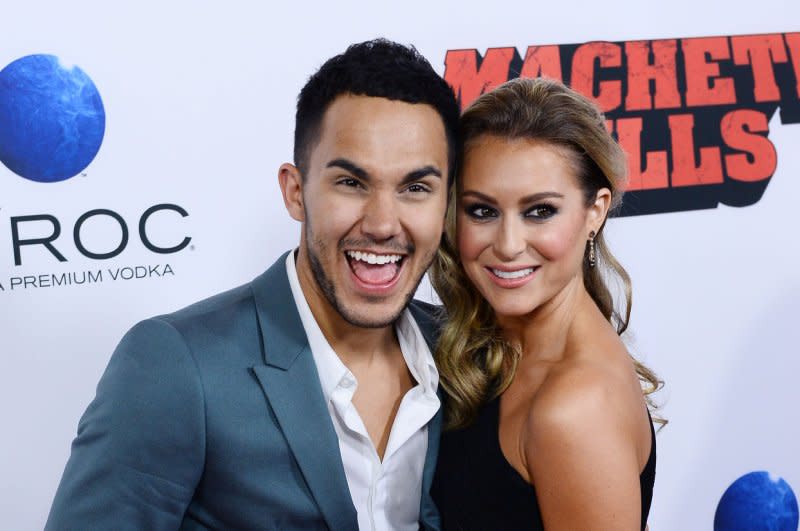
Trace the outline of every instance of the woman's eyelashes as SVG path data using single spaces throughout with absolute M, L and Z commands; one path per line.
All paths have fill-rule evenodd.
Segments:
M 466 204 L 464 208 L 465 213 L 471 218 L 478 221 L 483 221 L 492 219 L 498 217 L 498 210 L 488 205 L 477 203 L 473 204 Z
M 558 213 L 558 209 L 555 205 L 548 203 L 539 203 L 528 208 L 521 213 L 522 217 L 526 219 L 538 222 L 548 220 Z M 500 213 L 498 209 L 492 206 L 478 203 L 464 205 L 464 210 L 467 215 L 474 220 L 479 221 L 488 221 L 499 217 Z
M 524 212 L 524 217 L 540 221 L 547 220 L 557 214 L 558 208 L 554 205 L 550 203 L 541 203 L 533 206 Z

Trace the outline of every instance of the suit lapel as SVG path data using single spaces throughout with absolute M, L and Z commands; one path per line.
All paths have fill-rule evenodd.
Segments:
M 286 253 L 270 268 L 251 283 L 255 300 L 265 363 L 252 369 L 268 400 L 310 490 L 331 530 L 350 530 L 358 528 L 356 511 L 351 500 L 339 449 L 338 441 L 319 382 L 319 377 L 293 297 L 286 273 Z
M 428 447 L 423 471 L 422 482 L 422 493 L 420 503 L 420 521 L 426 530 L 436 530 L 440 529 L 440 520 L 438 511 L 430 494 L 439 450 L 442 418 L 442 407 L 436 414 L 428 424 Z M 439 393 L 441 402 L 441 393 Z
M 428 424 L 428 445 L 422 479 L 422 494 L 420 502 L 420 522 L 425 530 L 440 530 L 440 524 L 439 513 L 430 495 L 431 488 L 439 450 L 443 407 L 440 408 Z M 431 351 L 434 352 L 440 329 L 439 317 L 431 312 L 439 311 L 431 306 L 428 312 L 414 300 L 409 307 Z M 438 392 L 440 401 L 443 405 L 441 387 Z

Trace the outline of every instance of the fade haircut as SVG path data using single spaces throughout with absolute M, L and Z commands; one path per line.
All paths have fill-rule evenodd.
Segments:
M 294 142 L 294 162 L 305 182 L 311 151 L 320 139 L 323 116 L 328 107 L 338 96 L 346 94 L 384 98 L 415 104 L 428 104 L 436 110 L 443 121 L 448 147 L 448 183 L 452 183 L 458 150 L 458 133 L 459 107 L 452 89 L 433 69 L 430 63 L 412 46 L 406 46 L 380 38 L 349 46 L 345 52 L 328 60 L 310 78 L 298 96 Z

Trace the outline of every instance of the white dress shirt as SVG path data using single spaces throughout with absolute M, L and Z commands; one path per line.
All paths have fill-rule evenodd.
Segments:
M 295 266 L 294 253 L 289 252 L 286 262 L 287 273 L 295 303 L 304 327 L 319 376 L 322 389 L 337 436 L 351 498 L 357 511 L 359 530 L 418 530 L 422 475 L 428 444 L 428 424 L 441 406 L 437 395 L 438 375 L 432 355 L 409 309 L 404 310 L 395 325 L 403 357 L 416 383 L 403 397 L 392 426 L 382 462 L 352 401 L 358 382 L 328 343 L 311 312 L 300 285 Z

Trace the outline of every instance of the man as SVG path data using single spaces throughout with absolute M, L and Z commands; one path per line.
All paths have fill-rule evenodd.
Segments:
M 82 420 L 48 520 L 46 529 L 400 529 L 437 528 L 438 516 L 429 495 L 438 442 L 441 411 L 436 392 L 438 377 L 431 355 L 434 325 L 428 306 L 410 301 L 438 246 L 443 227 L 448 187 L 454 164 L 458 107 L 451 90 L 416 51 L 381 39 L 356 45 L 324 64 L 299 95 L 296 122 L 294 163 L 280 166 L 279 181 L 287 210 L 302 225 L 299 250 L 286 254 L 253 282 L 171 314 L 150 319 L 135 326 L 121 341 Z

